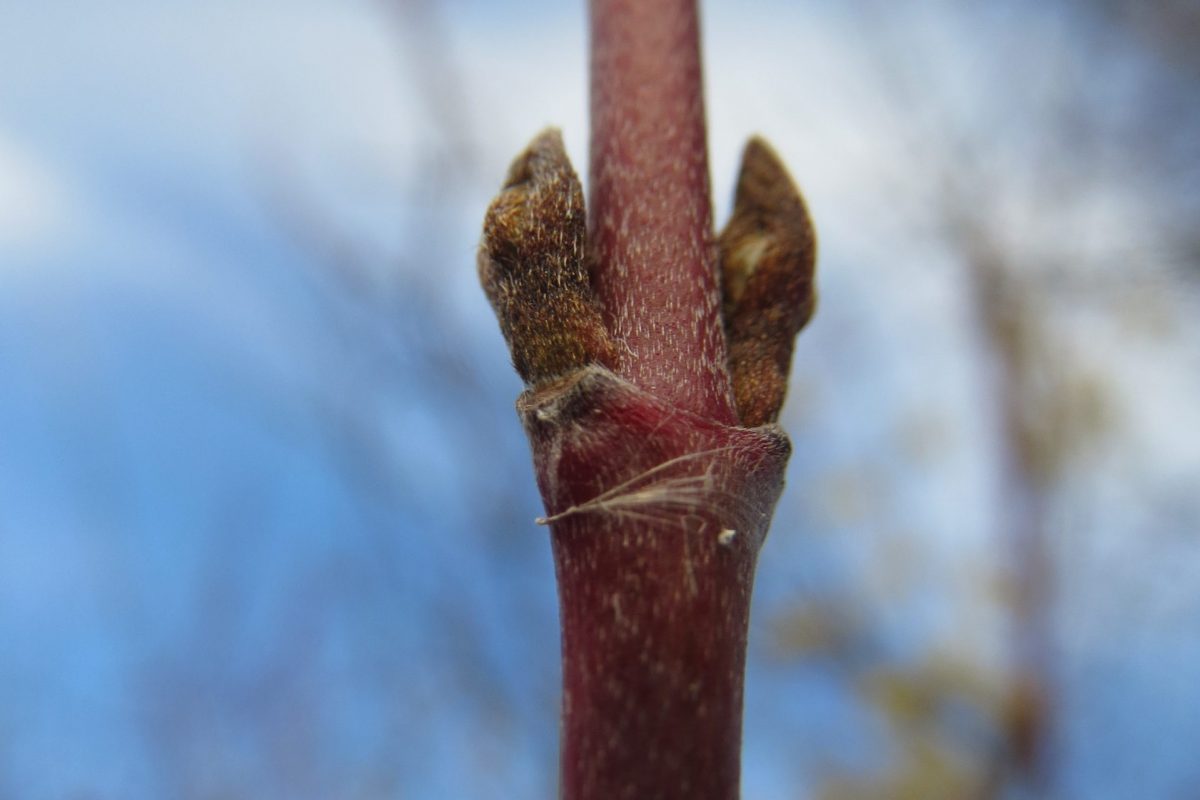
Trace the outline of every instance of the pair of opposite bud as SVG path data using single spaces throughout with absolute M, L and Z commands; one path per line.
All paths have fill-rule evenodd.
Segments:
M 527 384 L 536 385 L 594 363 L 614 367 L 618 345 L 604 323 L 602 306 L 592 290 L 587 250 L 585 210 L 581 184 L 569 161 L 559 131 L 551 129 L 540 134 L 512 163 L 503 188 L 487 210 L 478 260 L 481 283 L 498 318 L 518 372 Z M 795 337 L 811 317 L 815 308 L 815 236 L 804 202 L 776 154 L 757 136 L 745 146 L 732 215 L 718 239 L 722 298 L 722 319 L 727 342 L 728 362 L 739 421 L 749 428 L 776 421 L 783 403 Z

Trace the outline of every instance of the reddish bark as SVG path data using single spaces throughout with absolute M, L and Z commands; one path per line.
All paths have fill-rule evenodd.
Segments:
M 739 427 L 730 373 L 740 376 L 739 399 L 754 424 L 774 422 L 782 402 L 792 339 L 811 313 L 814 241 L 802 200 L 770 149 L 756 141 L 747 151 L 733 224 L 721 242 L 727 272 L 721 279 L 711 216 L 697 18 L 694 0 L 592 0 L 592 187 L 586 238 L 581 230 L 582 193 L 556 130 L 545 131 L 518 157 L 485 219 L 479 274 L 528 389 L 518 402 L 550 523 L 561 607 L 564 688 L 560 796 L 566 800 L 673 798 L 728 800 L 738 797 L 744 660 L 755 562 L 780 493 L 790 445 L 778 426 Z
M 711 206 L 697 8 L 694 0 L 592 0 L 590 7 L 591 41 L 591 136 L 588 211 L 594 287 L 605 309 L 609 329 L 625 348 L 615 371 L 640 387 L 677 406 L 729 424 L 736 423 L 722 329 Z
M 591 367 L 551 386 L 525 392 L 518 406 L 533 448 L 538 483 L 551 517 L 563 636 L 563 736 L 560 779 L 562 798 L 708 798 L 726 800 L 738 797 L 743 675 L 748 614 L 756 558 L 781 488 L 790 444 L 777 426 L 754 429 L 730 427 L 680 409 L 642 391 L 600 367 Z

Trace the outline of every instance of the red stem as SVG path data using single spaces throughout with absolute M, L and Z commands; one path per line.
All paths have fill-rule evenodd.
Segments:
M 720 299 L 715 264 L 700 51 L 698 14 L 694 0 L 592 0 L 590 4 L 591 46 L 591 118 L 589 234 L 594 262 L 593 285 L 605 309 L 607 326 L 624 349 L 615 371 L 641 388 L 681 408 L 733 425 L 736 421 L 726 363 L 726 346 L 720 323 Z
M 744 664 L 749 607 L 756 559 L 779 494 L 790 445 L 780 429 L 727 427 L 666 404 L 598 366 L 577 372 L 568 381 L 524 394 L 518 406 L 532 445 L 539 486 L 553 520 L 553 545 L 559 589 L 563 638 L 563 710 L 560 796 L 565 800 L 668 798 L 728 800 L 738 797 Z
M 697 12 L 693 0 L 592 0 L 591 165 L 589 216 L 591 279 L 618 354 L 556 380 L 538 381 L 519 401 L 552 531 L 562 621 L 563 707 L 560 797 L 564 800 L 735 799 L 739 791 L 742 699 L 748 615 L 756 559 L 778 497 L 790 446 L 778 427 L 737 428 L 722 322 L 709 188 Z

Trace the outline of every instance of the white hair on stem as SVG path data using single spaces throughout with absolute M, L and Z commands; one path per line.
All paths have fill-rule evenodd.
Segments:
M 654 522 L 670 521 L 678 516 L 687 516 L 698 510 L 717 511 L 744 502 L 737 494 L 717 489 L 714 472 L 715 464 L 709 463 L 700 474 L 655 478 L 671 468 L 719 455 L 737 449 L 731 445 L 718 448 L 698 451 L 671 458 L 609 489 L 584 503 L 572 506 L 556 514 L 535 519 L 538 525 L 546 525 L 577 514 L 603 512 L 626 518 Z

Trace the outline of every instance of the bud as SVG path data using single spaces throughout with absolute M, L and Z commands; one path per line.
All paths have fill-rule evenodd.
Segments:
M 517 371 L 527 384 L 536 385 L 594 363 L 609 365 L 615 363 L 613 343 L 603 322 L 600 306 L 592 291 L 587 267 L 586 221 L 581 184 L 568 159 L 559 130 L 547 128 L 513 161 L 501 193 L 493 200 L 485 216 L 483 238 L 478 255 L 478 269 L 482 285 L 499 321 Z
M 748 428 L 775 422 L 783 403 L 795 337 L 810 319 L 817 303 L 814 282 L 816 239 L 805 204 L 778 157 L 762 139 L 755 137 L 746 145 L 736 191 L 733 214 L 718 240 L 722 268 L 723 318 L 728 345 L 729 363 L 739 420 Z

